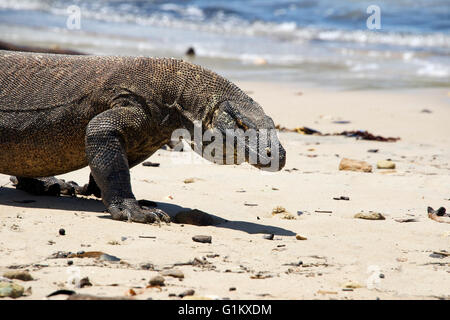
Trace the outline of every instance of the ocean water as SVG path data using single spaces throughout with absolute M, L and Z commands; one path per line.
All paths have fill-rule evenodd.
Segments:
M 0 0 L 0 40 L 42 46 L 58 46 L 98 54 L 161 56 L 183 57 L 188 47 L 195 47 L 196 57 L 193 62 L 201 64 L 235 80 L 295 81 L 317 85 L 356 89 L 375 88 L 395 88 L 448 87 L 450 83 L 450 0 L 245 0 L 206 0 L 140 1 L 102 0 L 98 1 L 78 0 Z M 380 29 L 369 29 L 366 22 L 372 12 L 367 13 L 367 8 L 374 4 L 380 8 Z M 73 4 L 80 9 L 80 28 L 71 29 L 69 8 Z

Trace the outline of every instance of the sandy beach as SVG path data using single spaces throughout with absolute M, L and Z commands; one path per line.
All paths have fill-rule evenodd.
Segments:
M 133 191 L 138 199 L 152 200 L 172 216 L 182 210 L 197 209 L 227 221 L 214 226 L 197 226 L 186 224 L 145 225 L 112 220 L 100 200 L 93 197 L 37 197 L 15 189 L 5 174 L 0 176 L 0 276 L 9 271 L 28 270 L 34 279 L 30 281 L 13 280 L 30 291 L 22 299 L 46 299 L 47 295 L 59 289 L 74 290 L 78 293 L 107 297 L 131 297 L 137 299 L 180 299 L 179 294 L 192 288 L 195 294 L 184 298 L 278 299 L 450 299 L 450 257 L 433 253 L 450 249 L 450 225 L 430 220 L 427 215 L 427 207 L 449 207 L 450 201 L 450 92 L 445 89 L 350 91 L 304 86 L 295 83 L 239 82 L 239 86 L 258 102 L 277 124 L 289 128 L 306 126 L 328 134 L 348 130 L 364 130 L 387 137 L 401 137 L 397 142 L 364 141 L 349 137 L 304 135 L 293 132 L 280 132 L 279 137 L 287 153 L 287 164 L 281 172 L 264 173 L 248 165 L 220 166 L 203 161 L 190 152 L 174 152 L 162 149 L 147 160 L 160 163 L 160 167 L 137 166 L 131 170 Z M 94 258 L 48 258 L 57 251 L 100 251 L 121 258 L 120 262 L 100 261 Z M 373 168 L 372 173 L 339 171 L 339 163 L 343 158 L 367 161 Z M 184 278 L 165 276 L 165 286 L 147 287 L 151 278 L 174 268 L 182 271 Z M 88 182 L 89 167 L 59 177 L 83 184 Z M 356 213 L 370 211 L 382 213 L 386 220 L 366 220 L 353 218 Z M 77 289 L 70 280 L 74 273 L 81 278 L 88 277 L 92 285 Z M 395 170 L 377 169 L 377 161 L 391 159 L 396 165 Z M 193 242 L 192 237 L 198 235 L 212 236 L 212 243 Z M 292 219 L 284 219 L 285 214 L 271 214 L 277 206 L 284 207 Z M 399 219 L 415 219 L 411 222 L 398 222 Z M 350 200 L 333 200 L 342 195 Z M 49 299 L 66 299 L 64 294 Z M 274 233 L 273 241 L 263 238 Z M 297 240 L 295 235 L 300 235 L 307 240 Z M 62 227 L 66 235 L 58 235 Z M 188 263 L 197 258 L 197 263 Z

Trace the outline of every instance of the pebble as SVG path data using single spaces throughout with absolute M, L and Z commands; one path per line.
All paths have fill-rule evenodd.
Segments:
M 236 287 L 231 287 L 230 286 L 229 291 L 236 291 Z
M 61 228 L 60 230 L 59 228 L 59 234 L 63 236 L 65 235 L 65 229 Z
M 446 257 L 445 255 L 437 253 L 433 253 L 429 255 L 429 257 L 436 258 L 437 258 L 441 259 Z
M 192 239 L 195 242 L 206 243 L 210 243 L 212 242 L 212 238 L 211 236 L 199 235 L 195 235 L 197 236 L 193 236 Z
M 88 286 L 92 286 L 92 284 L 89 279 L 88 277 L 84 277 L 86 278 L 82 278 L 79 283 L 79 287 L 82 288 Z
M 163 276 L 159 275 L 157 275 L 150 279 L 149 284 L 152 286 L 162 286 L 166 285 L 164 283 L 165 280 Z
M 144 263 L 140 265 L 141 269 L 146 270 L 154 270 L 154 265 L 150 263 Z
M 195 293 L 196 292 L 192 289 L 188 289 L 190 290 L 187 290 L 179 294 L 178 296 L 182 298 L 188 296 L 193 296 Z
M 263 235 L 263 238 L 269 240 L 273 240 L 274 238 L 274 234 L 269 234 L 267 235 Z
M 160 163 L 156 163 L 148 161 L 144 162 L 141 164 L 144 166 L 155 167 L 159 167 L 160 165 Z
M 307 238 L 298 234 L 296 234 L 296 239 L 299 240 L 307 240 Z
M 33 278 L 29 272 L 25 271 L 8 271 L 10 272 L 6 272 L 2 275 L 6 278 L 11 279 L 15 279 L 25 281 L 29 281 L 33 280 Z
M 68 260 L 67 263 L 69 265 L 73 265 L 73 261 L 72 260 Z
M 377 168 L 380 169 L 395 169 L 396 166 L 394 162 L 393 161 L 385 160 L 381 160 L 377 162 Z
M 372 212 L 364 213 L 366 212 L 362 212 L 358 213 L 353 217 L 356 218 L 370 220 L 385 220 L 385 217 L 380 213 L 376 212 Z
M 338 197 L 333 197 L 334 200 L 344 200 L 349 201 L 350 199 L 349 197 L 345 196 L 342 196 Z
M 279 206 L 275 207 L 272 211 L 272 215 L 273 215 L 286 212 L 286 209 L 285 208 L 281 206 Z
M 115 256 L 113 256 L 105 253 L 99 256 L 101 257 L 97 258 L 101 261 L 112 261 L 112 262 L 116 261 L 120 261 L 121 259 Z
M 184 274 L 181 270 L 177 269 L 168 269 L 170 270 L 165 270 L 161 272 L 161 275 L 164 276 L 168 276 L 181 279 L 184 278 Z
M 0 297 L 7 297 L 16 298 L 21 297 L 24 293 L 24 288 L 21 286 L 17 284 L 8 282 L 0 282 Z
M 352 289 L 361 288 L 362 286 L 362 285 L 356 282 L 350 281 L 349 281 L 345 283 L 344 282 L 343 287 L 346 289 Z
M 343 158 L 340 163 L 339 166 L 339 170 L 351 171 L 368 172 L 372 172 L 372 166 L 368 163 L 364 161 L 348 159 L 349 158 Z

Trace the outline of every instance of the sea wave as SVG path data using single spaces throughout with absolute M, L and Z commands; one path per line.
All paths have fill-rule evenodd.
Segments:
M 450 53 L 450 34 L 443 32 L 419 33 L 391 31 L 373 31 L 365 29 L 339 29 L 316 26 L 300 26 L 297 22 L 288 20 L 277 22 L 258 20 L 250 21 L 241 13 L 220 6 L 201 8 L 194 5 L 183 5 L 172 3 L 164 3 L 148 8 L 143 9 L 138 6 L 139 2 L 121 3 L 116 5 L 114 1 L 103 1 L 93 2 L 79 1 L 82 17 L 107 22 L 135 23 L 142 26 L 148 26 L 174 28 L 185 30 L 208 32 L 220 34 L 272 37 L 284 41 L 302 42 L 307 41 L 341 42 L 378 45 L 403 46 L 415 48 L 424 47 L 442 49 L 448 54 Z M 18 2 L 14 0 L 0 0 L 0 8 L 18 10 L 38 10 L 57 15 L 67 15 L 67 10 L 68 1 L 27 0 Z M 337 15 L 346 19 L 363 16 L 364 13 L 354 10 L 342 13 L 329 9 L 328 15 Z

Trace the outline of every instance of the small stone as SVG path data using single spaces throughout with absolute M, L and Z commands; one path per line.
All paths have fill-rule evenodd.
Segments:
M 394 162 L 393 161 L 385 160 L 381 160 L 377 162 L 377 168 L 380 169 L 395 169 L 396 166 Z
M 229 291 L 236 291 L 236 287 L 231 287 L 230 286 Z
M 61 228 L 60 230 L 59 228 L 59 234 L 63 236 L 65 235 L 65 229 Z
M 212 238 L 211 236 L 199 235 L 195 235 L 197 236 L 193 236 L 192 239 L 195 242 L 206 243 L 210 243 L 212 242 Z
M 24 293 L 24 288 L 21 286 L 17 284 L 8 282 L 0 282 L 0 297 L 7 297 L 16 298 L 21 297 Z
M 363 286 L 358 283 L 353 281 L 349 281 L 343 284 L 343 286 L 344 288 L 349 289 L 353 289 L 360 288 Z
M 89 279 L 88 277 L 84 277 L 86 278 L 82 278 L 79 283 L 79 287 L 82 288 L 88 286 L 92 286 L 92 284 Z
M 356 218 L 370 220 L 385 220 L 385 218 L 381 213 L 375 212 L 370 212 L 368 213 L 362 212 L 358 213 L 353 217 Z
M 440 207 L 439 209 L 435 211 L 436 215 L 439 216 L 445 216 L 446 214 L 446 208 L 444 207 Z
M 67 263 L 69 265 L 73 265 L 73 261 L 72 260 L 68 260 Z
M 159 167 L 160 165 L 160 163 L 156 163 L 148 161 L 144 162 L 141 164 L 144 166 L 155 167 Z
M 273 215 L 286 212 L 286 209 L 285 208 L 281 206 L 279 206 L 275 207 L 272 211 L 272 215 Z
M 383 279 L 385 278 L 385 275 L 382 273 L 380 273 L 379 276 L 382 280 Z
M 274 238 L 274 234 L 267 234 L 269 235 L 264 235 L 263 238 L 267 240 L 273 240 Z
M 394 220 L 397 222 L 402 223 L 414 222 L 418 222 L 418 220 L 414 218 L 399 218 Z
M 258 204 L 254 203 L 250 203 L 244 202 L 244 205 L 247 206 L 258 206 Z
M 191 289 L 187 290 L 179 294 L 178 296 L 182 298 L 188 296 L 193 296 L 195 293 L 195 291 Z
M 144 263 L 140 265 L 141 269 L 146 270 L 154 270 L 154 265 L 150 263 Z
M 298 240 L 307 240 L 307 238 L 298 234 L 296 236 L 297 241 Z
M 161 275 L 164 276 L 168 276 L 176 278 L 182 279 L 184 278 L 184 274 L 181 270 L 177 269 L 168 269 L 170 270 L 165 270 L 161 272 Z
M 292 214 L 288 212 L 287 212 L 283 214 L 281 218 L 287 220 L 296 220 L 296 216 L 295 216 Z
M 186 185 L 187 184 L 194 183 L 195 181 L 195 179 L 193 178 L 188 178 L 183 181 Z
M 163 276 L 159 275 L 157 275 L 150 279 L 149 284 L 152 286 L 162 286 L 166 285 L 164 283 L 165 280 Z
M 446 257 L 445 255 L 438 253 L 433 253 L 429 255 L 429 257 L 441 259 Z
M 366 172 L 372 172 L 372 166 L 368 163 L 364 161 L 348 159 L 349 158 L 343 158 L 340 163 L 339 166 L 339 170 L 353 171 Z
M 101 261 L 109 261 L 113 262 L 120 261 L 121 259 L 117 257 L 104 253 L 105 254 L 100 255 L 98 259 Z
M 11 279 L 15 279 L 25 281 L 29 281 L 33 280 L 33 278 L 29 272 L 25 271 L 8 271 L 10 272 L 6 272 L 2 275 L 6 278 Z

